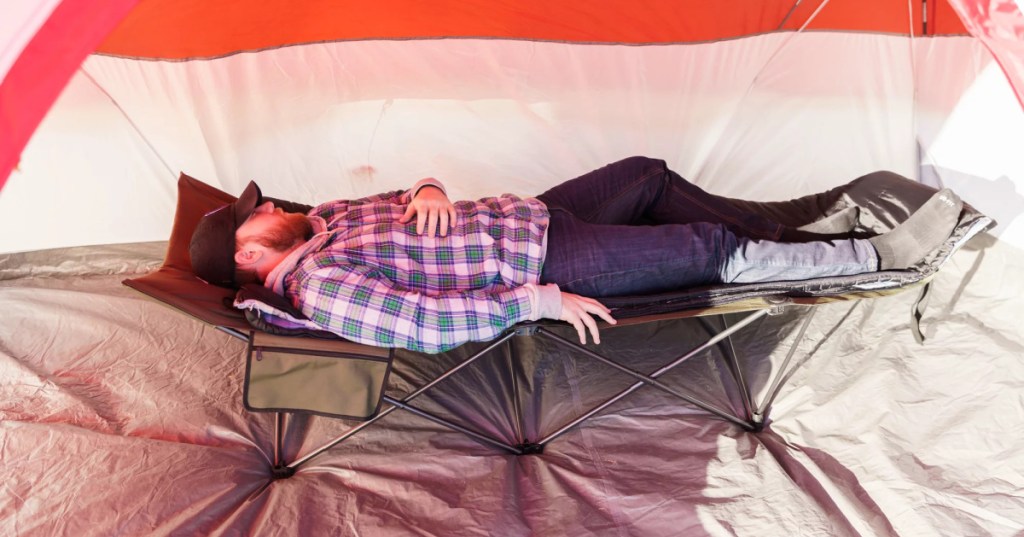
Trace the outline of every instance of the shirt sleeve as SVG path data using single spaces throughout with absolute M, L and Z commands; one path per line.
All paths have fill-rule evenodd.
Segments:
M 398 205 L 407 203 L 402 199 L 408 191 L 396 190 L 353 200 L 338 200 L 327 202 L 315 207 L 310 211 L 309 215 L 321 217 L 327 222 L 333 222 L 338 216 L 343 216 L 350 212 L 357 212 L 361 215 L 374 213 L 365 209 L 367 209 L 376 205 Z
M 401 197 L 401 203 L 409 203 L 419 192 L 423 188 L 427 186 L 433 186 L 439 189 L 447 196 L 447 192 L 443 184 L 438 180 L 434 178 L 424 178 L 419 181 L 411 188 L 404 193 Z
M 438 188 L 447 195 L 446 189 L 439 180 L 432 178 L 426 178 L 419 181 L 411 188 L 405 191 L 399 190 L 382 193 L 354 200 L 337 200 L 325 203 L 313 208 L 308 214 L 322 218 L 327 222 L 333 222 L 338 216 L 343 216 L 347 213 L 354 213 L 353 220 L 357 214 L 359 219 L 365 220 L 372 217 L 381 211 L 373 209 L 377 205 L 407 205 L 420 190 L 427 186 L 433 186 Z
M 305 276 L 303 281 L 294 281 L 290 293 L 298 296 L 299 309 L 317 328 L 331 332 L 351 341 L 381 347 L 397 347 L 425 353 L 443 352 L 470 341 L 486 341 L 494 339 L 516 323 L 531 318 L 530 293 L 524 288 L 447 292 L 432 296 L 400 289 L 367 267 L 323 267 Z

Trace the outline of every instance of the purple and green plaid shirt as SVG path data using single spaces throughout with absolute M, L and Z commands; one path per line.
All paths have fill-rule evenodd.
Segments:
M 397 223 L 408 206 L 402 201 L 403 190 L 351 201 L 341 200 L 320 205 L 308 214 L 325 219 L 331 236 L 320 249 L 305 254 L 284 280 L 286 295 L 316 327 L 360 343 L 432 353 L 445 351 L 468 341 L 486 341 L 494 338 L 513 325 L 530 317 L 529 293 L 522 285 L 538 283 L 544 258 L 544 239 L 549 220 L 547 208 L 537 199 L 521 199 L 512 195 L 453 203 L 459 216 L 446 237 L 417 236 L 415 220 L 405 225 Z

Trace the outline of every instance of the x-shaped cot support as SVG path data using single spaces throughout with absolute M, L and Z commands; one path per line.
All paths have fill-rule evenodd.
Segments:
M 758 404 L 754 402 L 732 345 L 731 336 L 764 316 L 781 314 L 793 301 L 784 297 L 768 297 L 764 306 L 751 312 L 730 327 L 722 314 L 724 329 L 717 331 L 701 317 L 701 321 L 710 336 L 707 340 L 679 356 L 650 374 L 641 373 L 558 335 L 541 323 L 524 323 L 516 326 L 488 345 L 443 373 L 433 380 L 400 399 L 385 395 L 382 400 L 390 405 L 371 418 L 290 463 L 282 462 L 281 449 L 285 419 L 283 413 L 277 412 L 275 423 L 273 479 L 289 478 L 304 464 L 399 409 L 406 410 L 440 425 L 462 433 L 484 444 L 497 447 L 515 455 L 538 454 L 551 442 L 576 426 L 644 386 L 651 386 L 689 403 L 748 431 L 760 431 L 765 425 L 773 403 L 781 388 L 800 365 L 789 371 L 789 364 L 813 317 L 814 309 L 806 316 L 764 400 Z M 547 338 L 575 352 L 599 361 L 635 379 L 633 384 L 542 438 L 532 441 L 522 437 L 522 416 L 516 375 L 512 373 L 513 402 L 519 443 L 515 445 L 449 420 L 412 405 L 412 401 L 438 384 L 518 336 L 538 336 Z M 684 362 L 723 341 L 727 343 L 725 354 L 728 368 L 743 398 L 744 416 L 738 417 L 708 402 L 682 392 L 658 380 L 663 375 Z M 669 314 L 630 323 L 634 324 L 677 317 Z M 246 339 L 243 333 L 226 329 L 229 334 Z M 272 480 L 251 496 L 258 496 Z

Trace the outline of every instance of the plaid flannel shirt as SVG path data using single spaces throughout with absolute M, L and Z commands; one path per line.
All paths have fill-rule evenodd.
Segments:
M 538 284 L 545 253 L 544 239 L 549 220 L 547 208 L 537 199 L 522 199 L 510 195 L 454 203 L 458 215 L 446 238 L 416 235 L 415 220 L 405 225 L 397 223 L 407 209 L 402 190 L 351 201 L 341 200 L 320 205 L 308 214 L 325 219 L 331 237 L 318 250 L 306 253 L 284 280 L 285 294 L 316 327 L 360 343 L 432 353 L 445 351 L 468 341 L 492 340 L 511 326 L 530 317 L 530 299 L 524 284 Z

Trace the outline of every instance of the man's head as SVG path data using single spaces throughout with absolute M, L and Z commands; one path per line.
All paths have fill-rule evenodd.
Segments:
M 190 255 L 194 273 L 209 283 L 226 287 L 234 287 L 256 280 L 262 281 L 270 271 L 289 253 L 310 237 L 312 229 L 304 214 L 285 213 L 263 198 L 259 188 L 254 182 L 250 182 L 237 201 L 206 214 L 200 221 L 193 235 L 190 247 Z
M 236 283 L 240 284 L 255 280 L 263 282 L 267 276 L 288 254 L 308 240 L 313 231 L 307 217 L 302 214 L 285 212 L 268 201 L 257 206 L 249 218 L 236 230 L 234 262 L 236 266 L 235 275 Z

